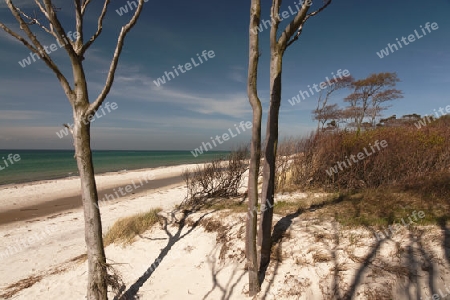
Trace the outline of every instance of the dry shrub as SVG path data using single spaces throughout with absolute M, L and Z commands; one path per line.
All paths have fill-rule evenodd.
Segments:
M 284 140 L 279 144 L 277 148 L 276 165 L 275 190 L 279 192 L 286 191 L 290 190 L 292 187 L 291 183 L 292 183 L 293 170 L 292 165 L 294 162 L 296 155 L 301 152 L 299 140 L 293 138 L 289 138 Z
M 345 131 L 339 131 L 326 133 L 314 134 L 300 143 L 303 150 L 303 156 L 296 156 L 291 172 L 293 181 L 298 187 L 312 184 L 332 190 L 348 190 L 362 188 L 374 188 L 391 184 L 405 184 L 409 182 L 420 182 L 421 178 L 435 174 L 448 173 L 450 165 L 450 127 L 438 120 L 419 130 L 414 126 L 410 126 L 379 128 L 362 132 L 358 136 L 355 132 Z M 332 176 L 328 175 L 326 171 L 331 172 L 330 168 L 336 166 L 338 162 L 347 162 L 351 155 L 356 155 L 360 152 L 364 152 L 365 147 L 371 156 L 364 155 L 364 159 L 353 162 L 347 167 L 342 166 L 342 170 L 338 168 L 338 173 L 332 172 Z M 379 150 L 375 147 L 373 152 L 371 147 L 377 141 L 385 140 L 388 146 Z M 448 185 L 440 193 L 448 193 Z
M 242 178 L 248 167 L 247 159 L 248 155 L 248 147 L 242 147 L 234 151 L 233 151 L 225 158 L 219 158 L 201 166 L 197 166 L 196 171 L 185 170 L 183 173 L 184 180 L 187 188 L 187 195 L 184 203 L 194 203 L 212 198 L 238 196 L 242 183 Z

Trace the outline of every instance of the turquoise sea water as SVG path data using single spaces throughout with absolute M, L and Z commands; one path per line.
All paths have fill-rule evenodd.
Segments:
M 79 175 L 78 174 L 76 163 L 73 150 L 0 150 L 0 185 L 61 178 Z M 195 158 L 190 151 L 137 151 L 93 150 L 93 156 L 95 173 L 98 174 L 107 172 L 148 168 L 205 162 L 228 153 L 224 151 L 215 151 L 207 152 Z M 8 154 L 16 155 L 20 155 L 20 160 L 16 162 L 12 158 L 13 164 L 8 160 Z

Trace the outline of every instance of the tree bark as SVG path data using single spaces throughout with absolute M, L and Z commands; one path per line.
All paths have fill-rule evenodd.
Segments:
M 81 184 L 81 192 L 84 211 L 85 227 L 85 241 L 87 246 L 88 268 L 88 278 L 87 299 L 92 300 L 107 300 L 107 281 L 106 258 L 104 250 L 100 212 L 98 208 L 98 199 L 90 142 L 90 124 L 80 111 L 74 117 L 74 124 L 73 133 L 75 153 Z
M 272 47 L 271 53 L 270 72 L 270 105 L 268 115 L 266 131 L 266 139 L 264 155 L 263 172 L 263 182 L 261 200 L 261 217 L 258 234 L 258 246 L 261 251 L 259 263 L 260 272 L 264 272 L 270 260 L 272 240 L 271 241 L 275 185 L 276 164 L 275 164 L 278 140 L 278 128 L 279 110 L 281 102 L 281 84 L 282 62 L 282 51 L 277 47 Z
M 249 57 L 248 80 L 247 89 L 249 101 L 252 107 L 253 112 L 252 125 L 253 123 L 252 131 L 251 152 L 248 182 L 248 211 L 246 225 L 246 252 L 247 266 L 249 277 L 249 296 L 255 296 L 260 290 L 260 283 L 258 275 L 258 261 L 256 244 L 257 228 L 258 181 L 261 152 L 261 126 L 262 110 L 261 103 L 257 94 L 257 75 L 259 55 L 259 44 L 257 27 L 260 21 L 260 0 L 252 0 L 251 5 L 249 39 Z
M 247 267 L 249 275 L 249 295 L 252 296 L 256 295 L 260 290 L 260 283 L 258 273 L 258 253 L 256 245 L 257 229 L 257 216 L 258 190 L 258 176 L 260 163 L 261 149 L 261 117 L 262 113 L 260 103 L 259 106 L 253 113 L 253 125 L 252 132 L 251 153 L 248 182 L 248 210 L 246 228 L 246 247 Z

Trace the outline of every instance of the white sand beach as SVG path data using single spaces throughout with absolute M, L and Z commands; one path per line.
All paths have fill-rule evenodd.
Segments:
M 444 234 L 439 228 L 430 226 L 419 232 L 402 229 L 391 239 L 378 243 L 369 229 L 343 229 L 334 221 L 321 218 L 317 210 L 290 216 L 275 215 L 276 230 L 282 230 L 274 247 L 274 254 L 258 299 L 344 299 L 344 292 L 349 292 L 353 299 L 387 299 L 389 293 L 397 299 L 432 299 L 433 293 L 441 293 L 441 299 L 450 294 L 450 266 L 442 245 Z M 106 249 L 107 260 L 121 273 L 128 292 L 136 299 L 248 299 L 244 252 L 245 214 L 230 214 L 225 210 L 216 212 L 204 211 L 193 213 L 183 222 L 181 213 L 171 214 L 173 207 L 184 199 L 186 190 L 182 184 L 127 195 L 100 205 L 104 232 L 120 218 L 158 207 L 162 208 L 168 226 L 157 225 L 129 246 L 109 245 Z M 9 293 L 15 289 L 7 286 L 16 283 L 17 292 L 9 299 L 86 299 L 87 263 L 79 257 L 85 253 L 83 211 L 79 208 L 36 220 L 18 221 L 0 226 L 0 295 Z M 77 191 L 79 182 L 75 178 L 10 186 L 0 189 L 0 202 L 2 209 L 39 203 Z M 99 188 L 127 185 L 138 177 L 149 173 L 156 179 L 178 175 L 193 164 L 173 167 L 105 174 L 97 177 Z M 310 203 L 318 195 L 296 193 L 276 196 L 277 200 L 301 199 Z M 403 253 L 410 251 L 410 261 L 405 261 Z M 209 229 L 218 227 L 219 233 Z M 199 225 L 192 227 L 197 220 Z

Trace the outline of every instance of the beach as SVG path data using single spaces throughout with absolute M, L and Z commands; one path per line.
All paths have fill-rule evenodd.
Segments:
M 244 259 L 245 213 L 231 214 L 226 211 L 199 211 L 186 218 L 179 212 L 174 212 L 174 207 L 182 202 L 187 192 L 180 176 L 186 168 L 196 168 L 195 164 L 103 174 L 96 176 L 100 195 L 110 194 L 110 200 L 99 201 L 104 233 L 119 219 L 159 207 L 165 222 L 138 236 L 133 244 L 126 246 L 112 244 L 105 248 L 107 261 L 119 271 L 126 286 L 126 291 L 142 299 L 248 299 L 248 281 Z M 396 255 L 399 245 L 406 247 L 411 243 L 410 232 L 402 227 L 392 239 L 378 241 L 371 231 L 360 228 L 344 229 L 335 221 L 319 218 L 316 209 L 294 216 L 274 215 L 274 231 L 285 228 L 274 248 L 274 255 L 262 286 L 263 292 L 257 299 L 329 299 L 336 289 L 354 290 L 355 295 L 368 295 L 388 288 L 399 299 L 428 299 L 434 293 L 428 289 L 428 282 L 432 279 L 435 288 L 444 291 L 450 278 L 449 267 L 440 244 L 446 234 L 432 225 L 424 229 L 423 247 L 411 246 L 416 251 L 424 251 L 431 260 L 427 262 L 440 278 L 428 278 L 428 270 L 419 267 L 415 283 L 404 281 L 402 261 Z M 6 298 L 13 291 L 12 299 L 85 299 L 87 278 L 86 247 L 84 239 L 84 226 L 83 211 L 76 199 L 79 186 L 78 177 L 5 186 L 0 189 L 1 214 L 16 211 L 16 217 L 0 224 L 0 298 Z M 303 201 L 310 205 L 325 195 L 317 194 L 296 193 L 276 196 L 277 201 Z M 112 195 L 119 191 L 118 187 L 123 187 L 124 196 L 112 199 Z M 127 193 L 127 186 L 137 186 L 139 181 L 145 184 Z M 20 211 L 32 212 L 36 215 L 21 215 Z M 74 203 L 63 205 L 71 196 Z M 56 207 L 48 212 L 49 202 Z M 374 259 L 371 253 L 380 253 Z M 337 235 L 340 241 L 334 245 Z M 353 299 L 367 299 L 359 296 Z M 207 228 L 217 228 L 218 232 Z
M 0 188 L 0 204 L 2 208 L 0 212 L 0 225 L 7 224 L 11 222 L 29 220 L 50 215 L 54 215 L 81 208 L 82 204 L 80 193 L 79 178 L 73 178 L 14 185 L 9 185 L 8 187 Z M 180 172 L 176 171 L 163 174 L 161 178 L 156 178 L 158 171 L 154 170 L 123 172 L 115 174 L 106 174 L 97 176 L 98 193 L 101 206 L 106 201 L 120 201 L 121 197 L 132 196 L 137 197 L 143 195 L 151 190 L 182 184 L 182 177 Z M 129 186 L 130 184 L 134 187 L 131 193 L 120 193 L 119 188 Z M 134 180 L 139 181 L 133 185 Z M 148 178 L 146 182 L 143 178 Z
M 45 271 L 51 267 L 63 263 L 67 260 L 85 253 L 83 213 L 79 196 L 79 178 L 66 178 L 62 179 L 4 186 L 0 188 L 0 213 L 2 217 L 0 227 L 1 246 L 0 251 L 0 288 L 17 281 L 33 273 Z M 181 177 L 183 170 L 197 166 L 195 164 L 103 174 L 96 176 L 100 196 L 122 186 L 128 186 L 133 180 L 138 181 L 143 178 L 149 178 L 148 183 L 126 195 L 110 201 L 100 202 L 104 233 L 117 219 L 158 207 L 165 209 L 170 209 L 184 199 L 185 194 Z M 41 238 L 34 237 L 37 233 Z

